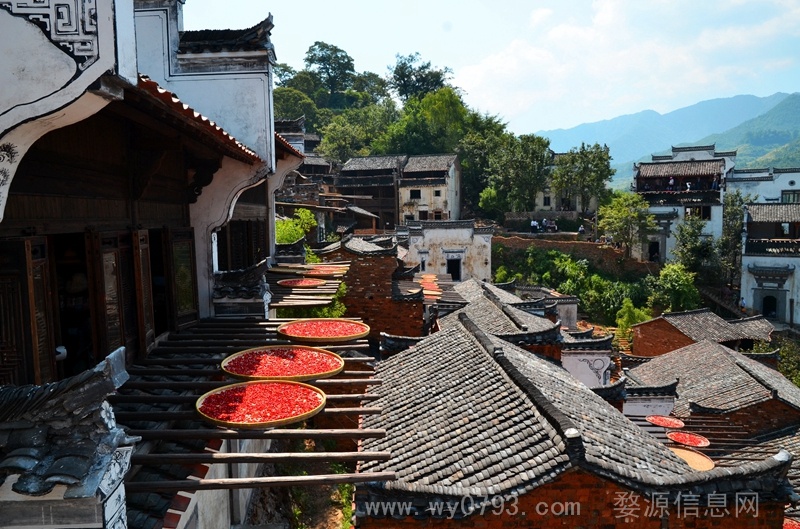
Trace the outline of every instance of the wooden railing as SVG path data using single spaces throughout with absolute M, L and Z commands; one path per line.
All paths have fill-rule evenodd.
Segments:
M 800 239 L 747 239 L 745 247 L 745 255 L 767 255 L 793 257 L 800 255 Z

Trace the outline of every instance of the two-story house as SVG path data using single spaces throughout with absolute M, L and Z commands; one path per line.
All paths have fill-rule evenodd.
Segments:
M 401 221 L 452 220 L 460 220 L 460 183 L 461 173 L 457 155 L 453 154 L 443 154 L 441 155 L 429 155 L 409 156 L 398 181 L 398 209 Z
M 672 258 L 675 245 L 674 226 L 681 223 L 688 216 L 698 216 L 707 222 L 705 235 L 720 236 L 722 229 L 722 200 L 726 179 L 732 174 L 735 163 L 736 151 L 719 152 L 714 145 L 703 146 L 673 147 L 671 153 L 666 155 L 653 155 L 651 162 L 634 163 L 634 176 L 633 189 L 648 202 L 650 213 L 654 215 L 660 227 L 658 232 L 649 236 L 647 244 L 641 248 L 634 248 L 634 256 L 649 260 L 658 259 L 664 261 Z

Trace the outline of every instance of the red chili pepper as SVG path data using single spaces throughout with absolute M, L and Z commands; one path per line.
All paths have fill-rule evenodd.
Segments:
M 703 436 L 689 432 L 684 432 L 672 431 L 667 433 L 667 437 L 673 441 L 685 445 L 695 447 L 706 447 L 710 445 L 710 441 Z
M 304 287 L 319 286 L 324 285 L 326 281 L 319 279 L 287 279 L 278 281 L 278 284 L 282 286 L 299 287 Z
M 295 417 L 313 410 L 322 403 L 322 396 L 314 390 L 299 385 L 282 382 L 252 382 L 227 388 L 209 395 L 204 399 L 199 408 L 201 412 L 210 417 L 227 422 L 244 423 L 262 423 Z
M 308 338 L 313 337 L 327 337 L 329 338 L 350 336 L 359 334 L 365 332 L 365 326 L 359 323 L 346 321 L 334 320 L 309 320 L 295 322 L 282 327 L 281 332 L 289 336 L 304 337 Z
M 335 356 L 316 349 L 297 346 L 286 346 L 288 347 L 273 348 L 249 351 L 231 359 L 224 366 L 227 371 L 241 375 L 261 377 L 295 376 L 329 372 L 341 367 L 341 360 Z

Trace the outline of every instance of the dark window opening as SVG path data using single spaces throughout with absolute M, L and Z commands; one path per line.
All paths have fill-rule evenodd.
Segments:
M 544 196 L 543 201 L 543 206 L 549 207 L 551 204 L 551 197 L 549 196 Z
M 451 275 L 453 281 L 461 281 L 461 259 L 447 259 L 447 273 Z
M 420 211 L 419 214 L 419 220 L 424 221 L 424 220 L 428 220 L 428 211 Z
M 434 220 L 442 220 L 442 212 L 440 211 L 434 211 Z
M 781 198 L 781 203 L 800 203 L 800 190 L 792 190 L 788 191 L 782 191 Z
M 699 206 L 697 207 L 691 207 L 685 209 L 685 217 L 694 216 L 699 216 L 703 220 L 711 220 L 711 206 Z
M 769 318 L 773 318 L 777 317 L 777 301 L 776 297 L 772 296 L 764 296 L 762 303 L 762 313 L 765 317 Z
M 440 197 L 441 195 L 441 190 L 435 190 L 434 192 L 434 196 L 436 197 Z
M 417 199 L 421 199 L 421 190 L 417 189 L 414 189 L 410 190 L 410 199 L 412 200 Z

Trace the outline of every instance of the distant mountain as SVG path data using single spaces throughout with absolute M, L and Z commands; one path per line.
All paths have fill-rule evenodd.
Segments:
M 772 166 L 785 167 L 800 167 L 800 104 L 800 92 L 790 95 L 765 113 L 742 123 L 724 132 L 707 136 L 699 140 L 696 144 L 701 145 L 715 144 L 718 150 L 737 150 L 736 168 L 756 168 Z
M 766 97 L 744 95 L 705 101 L 664 114 L 648 110 L 603 121 L 584 124 L 572 128 L 537 132 L 536 134 L 550 139 L 550 146 L 556 152 L 564 152 L 583 143 L 591 144 L 598 143 L 608 145 L 613 159 L 613 165 L 618 171 L 614 187 L 624 187 L 629 182 L 633 163 L 680 144 L 713 144 L 712 136 L 732 129 L 749 120 L 766 114 L 789 97 L 787 93 L 777 93 Z M 729 149 L 718 143 L 717 149 Z M 795 128 L 800 129 L 800 124 Z

